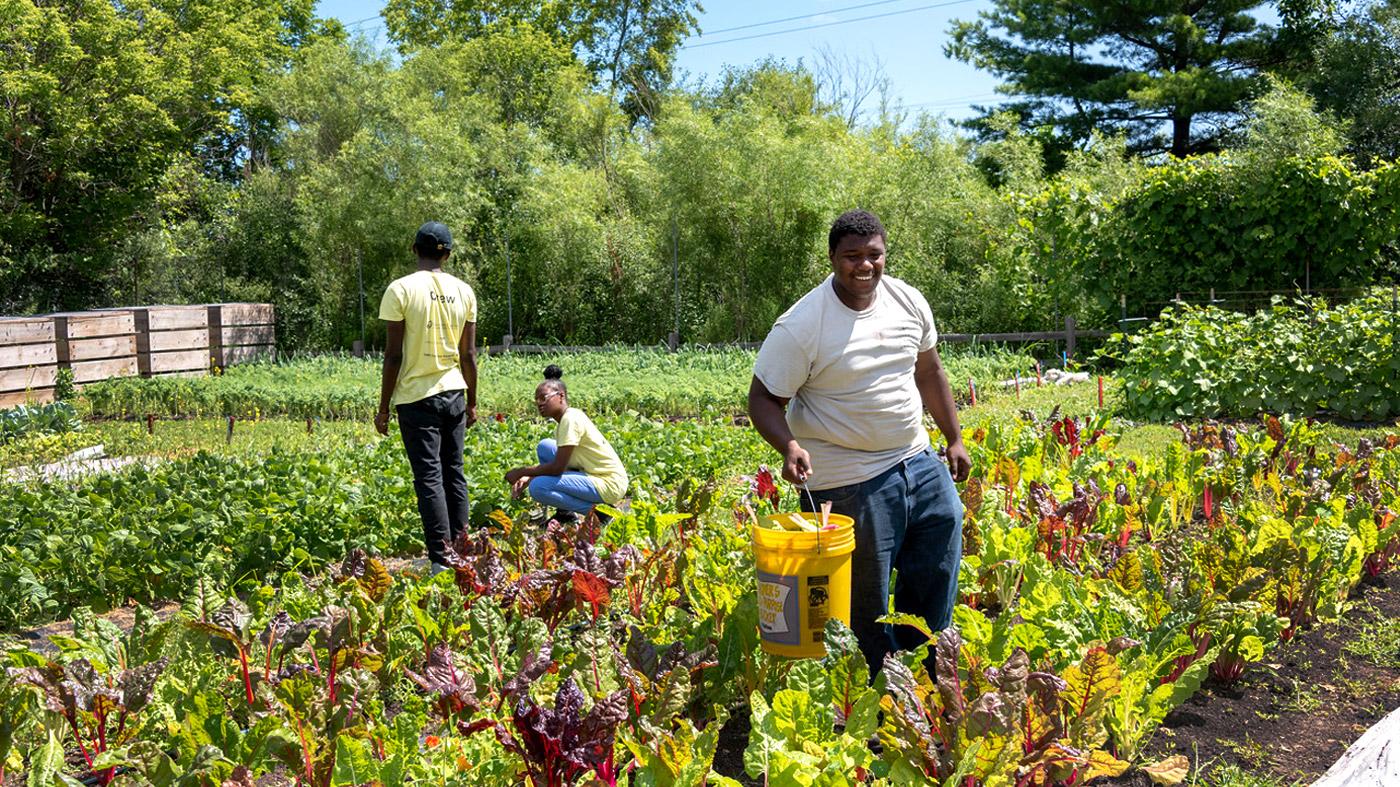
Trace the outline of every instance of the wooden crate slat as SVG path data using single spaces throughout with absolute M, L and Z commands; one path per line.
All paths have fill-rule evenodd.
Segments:
M 56 328 L 56 339 L 81 339 L 114 336 L 129 335 L 135 333 L 135 325 L 133 313 L 127 310 L 99 310 L 101 311 L 60 313 L 52 315 Z
M 137 353 L 149 353 L 179 350 L 195 350 L 206 351 L 209 346 L 209 332 L 207 328 L 161 331 L 153 331 L 136 335 Z
M 27 404 L 42 404 L 54 401 L 54 392 L 52 388 L 43 388 L 26 391 L 0 393 L 0 409 L 5 409 Z
M 150 332 L 200 328 L 208 328 L 208 309 L 203 306 L 148 306 L 133 309 L 137 317 L 137 332 L 141 334 L 143 328 Z
M 210 364 L 210 358 L 206 349 L 138 354 L 138 364 L 142 374 L 147 376 L 175 371 L 195 371 L 206 372 Z
M 7 345 L 0 344 L 0 368 L 22 367 L 57 364 L 57 346 L 51 342 L 43 344 L 29 344 Z
M 169 378 L 167 377 L 190 378 L 197 378 L 206 376 L 207 372 L 203 370 L 187 370 L 181 371 L 164 372 L 151 375 L 149 377 Z
M 275 344 L 275 326 L 271 325 L 243 326 L 232 326 L 224 325 L 221 330 L 221 344 L 225 346 L 252 345 Z
M 52 319 L 47 317 L 7 317 L 0 319 L 0 345 L 10 345 L 44 343 L 51 343 L 55 340 L 54 324 Z
M 133 355 L 124 357 L 74 362 L 70 364 L 73 374 L 75 384 L 97 382 L 108 379 L 124 377 L 133 377 L 137 375 L 139 370 L 137 357 Z
M 227 326 L 268 324 L 275 321 L 274 307 L 270 304 L 260 303 L 226 303 L 209 305 L 210 325 Z
M 136 337 L 132 335 L 69 340 L 67 344 L 69 362 L 73 362 L 127 357 L 134 358 L 136 354 Z
M 276 345 L 266 344 L 268 345 L 246 345 L 227 347 L 221 349 L 222 356 L 218 365 L 223 366 L 230 366 L 257 360 L 276 358 Z
M 50 388 L 55 385 L 57 374 L 57 365 L 49 365 L 0 370 L 0 391 L 6 392 L 21 391 L 33 388 Z

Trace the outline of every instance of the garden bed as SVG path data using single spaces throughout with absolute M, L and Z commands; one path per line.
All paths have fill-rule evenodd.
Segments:
M 1357 606 L 1340 623 L 1312 628 L 1282 645 L 1238 683 L 1228 688 L 1207 680 L 1201 691 L 1168 716 L 1152 745 L 1154 756 L 1184 755 L 1208 775 L 1213 767 L 1234 767 L 1287 784 L 1314 782 L 1373 724 L 1400 705 L 1400 577 L 1393 573 L 1364 582 L 1352 596 Z M 1149 787 L 1151 781 L 1140 772 L 1106 783 L 1123 787 Z

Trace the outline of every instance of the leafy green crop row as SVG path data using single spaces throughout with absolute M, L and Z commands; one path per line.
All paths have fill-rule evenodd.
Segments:
M 202 579 L 222 584 L 264 579 L 291 568 L 313 570 L 357 547 L 388 555 L 412 552 L 422 543 L 409 469 L 397 438 L 366 445 L 342 438 L 294 451 L 273 450 L 264 456 L 215 456 L 207 453 L 112 475 L 92 476 L 71 484 L 0 484 L 7 505 L 0 507 L 0 627 L 39 622 L 64 615 L 80 604 L 103 608 L 133 599 L 147 602 L 180 597 Z M 713 479 L 733 476 L 739 467 L 757 465 L 766 449 L 751 430 L 694 422 L 667 424 L 630 418 L 603 418 L 598 421 L 629 466 L 637 496 L 667 495 L 685 480 L 690 495 Z M 467 432 L 466 453 L 474 522 L 480 525 L 494 508 L 519 509 L 502 478 L 506 469 L 528 460 L 547 427 L 536 420 L 487 420 Z
M 1067 419 L 988 426 L 967 436 L 976 471 L 962 491 L 968 514 L 955 627 L 934 635 L 920 619 L 896 614 L 889 621 L 925 632 L 928 642 L 887 658 L 874 681 L 847 628 L 831 622 L 825 660 L 793 662 L 768 656 L 760 648 L 746 512 L 730 495 L 686 497 L 690 517 L 642 500 L 609 524 L 538 525 L 500 515 L 454 544 L 451 572 L 429 580 L 392 576 L 378 560 L 356 551 L 335 571 L 309 579 L 290 573 L 237 599 L 208 582 L 191 588 L 175 618 L 161 623 L 142 610 L 130 634 L 80 612 L 73 636 L 53 637 L 53 661 L 17 645 L 5 650 L 0 699 L 0 765 L 27 769 L 31 785 L 84 774 L 97 783 L 143 785 L 250 784 L 278 772 L 307 787 L 416 783 L 459 785 L 733 785 L 737 773 L 714 772 L 719 729 L 733 713 L 750 714 L 746 774 L 772 785 L 1076 785 L 1141 766 L 1159 784 L 1187 777 L 1185 757 L 1146 763 L 1145 745 L 1168 712 L 1192 695 L 1208 673 L 1228 683 L 1300 627 L 1341 615 L 1360 576 L 1385 570 L 1400 550 L 1395 512 L 1400 506 L 1400 437 L 1334 452 L 1304 423 L 1238 431 L 1210 424 L 1188 430 L 1162 457 L 1137 463 L 1117 454 L 1111 422 Z M 695 449 L 749 462 L 744 446 L 717 439 Z
M 547 356 L 510 354 L 480 358 L 480 413 L 533 414 L 532 395 L 546 364 L 556 363 L 562 366 L 574 403 L 595 414 L 637 412 L 681 416 L 742 411 L 753 366 L 754 352 L 739 350 L 685 350 L 674 354 L 659 350 L 638 349 Z M 208 378 L 116 379 L 87 386 L 83 392 L 91 413 L 99 417 L 138 418 L 147 414 L 189 416 L 369 418 L 378 406 L 380 361 L 342 356 L 320 356 L 280 362 L 234 366 Z M 981 381 L 1009 378 L 1016 370 L 1025 373 L 1033 364 L 1028 356 L 995 351 L 966 355 L 951 354 L 945 361 L 956 390 L 965 391 L 968 376 Z
M 1183 305 L 1168 311 L 1149 330 L 1123 338 L 1112 352 L 1123 360 L 1123 407 L 1128 416 L 1163 421 L 1193 417 L 1252 416 L 1260 412 L 1301 415 L 1330 413 L 1354 420 L 1380 421 L 1400 416 L 1400 313 L 1391 290 L 1380 288 L 1367 297 L 1332 307 L 1320 299 L 1301 299 L 1289 304 L 1276 299 L 1273 308 L 1247 316 L 1214 308 Z
M 56 402 L 42 405 L 22 405 L 0 411 L 0 446 L 21 437 L 33 435 L 62 434 L 81 429 L 82 425 L 73 406 L 65 402 Z

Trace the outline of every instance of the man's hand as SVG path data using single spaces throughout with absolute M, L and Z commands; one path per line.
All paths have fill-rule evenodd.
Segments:
M 960 439 L 947 446 L 946 457 L 950 473 L 955 482 L 963 482 L 968 478 L 971 468 L 971 460 L 966 448 Z
M 388 425 L 390 414 L 386 411 L 379 411 L 374 418 L 374 425 L 377 432 L 384 436 L 389 436 Z
M 807 451 L 800 446 L 796 440 L 791 440 L 783 453 L 784 458 L 782 472 L 782 477 L 790 483 L 798 485 L 805 484 L 812 471 L 810 456 Z
M 476 405 L 471 406 L 467 407 L 465 417 L 465 426 L 469 428 L 473 426 L 477 421 Z

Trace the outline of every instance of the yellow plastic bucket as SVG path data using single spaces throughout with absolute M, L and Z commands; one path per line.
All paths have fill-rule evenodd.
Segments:
M 828 521 L 835 528 L 821 531 L 789 531 L 754 525 L 752 531 L 756 566 L 761 646 L 768 653 L 787 657 L 806 658 L 825 656 L 824 631 L 828 619 L 836 618 L 850 625 L 851 554 L 855 544 L 853 521 L 849 516 L 831 514 Z M 762 518 L 765 525 L 795 514 L 778 514 Z M 816 523 L 819 514 L 799 514 Z

